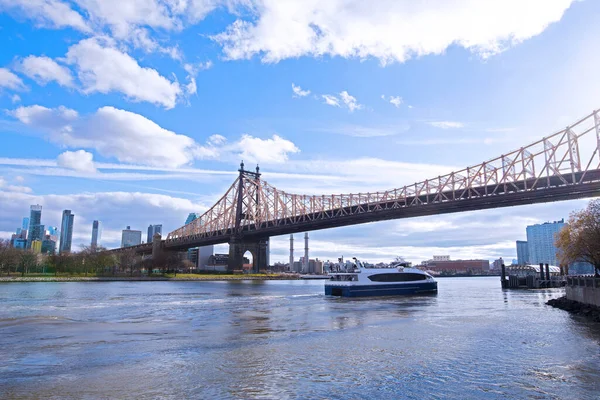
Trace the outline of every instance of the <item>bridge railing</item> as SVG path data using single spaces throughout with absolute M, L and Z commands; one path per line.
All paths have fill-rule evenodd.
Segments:
M 581 184 L 588 179 L 587 171 L 600 169 L 600 113 L 596 111 L 566 128 L 529 145 L 480 164 L 395 189 L 373 192 L 324 195 L 307 195 L 288 193 L 275 187 L 260 179 L 260 174 L 240 175 L 219 201 L 198 219 L 170 233 L 167 241 L 183 241 L 195 238 L 229 235 L 246 227 L 258 228 L 272 224 L 288 223 L 294 224 L 317 218 L 331 218 L 380 210 L 392 203 L 392 207 L 406 207 L 483 197 L 504 195 L 510 193 L 537 190 L 560 186 Z

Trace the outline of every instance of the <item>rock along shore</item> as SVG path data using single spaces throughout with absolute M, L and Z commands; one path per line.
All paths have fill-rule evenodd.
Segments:
M 565 296 L 558 298 L 549 300 L 546 304 L 551 306 L 557 308 L 561 309 L 576 315 L 581 315 L 593 321 L 600 322 L 600 307 L 595 307 L 595 306 L 582 303 L 567 299 Z
M 176 277 L 172 278 L 164 277 L 5 277 L 0 277 L 0 283 L 33 282 L 96 282 L 119 281 L 230 281 L 253 280 L 296 280 L 299 278 L 284 276 L 268 276 L 262 277 L 238 275 L 234 275 L 225 277 L 221 276 L 217 277 Z

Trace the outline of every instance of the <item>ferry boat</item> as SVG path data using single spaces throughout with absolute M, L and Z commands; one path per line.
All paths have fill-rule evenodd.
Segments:
M 330 280 L 325 283 L 325 295 L 348 297 L 384 296 L 426 294 L 437 293 L 437 281 L 429 274 L 421 270 L 409 266 L 405 263 L 394 264 L 387 268 L 367 268 L 357 259 L 353 258 L 355 262 L 351 268 L 345 268 L 341 266 L 337 266 L 335 271 L 328 273 Z

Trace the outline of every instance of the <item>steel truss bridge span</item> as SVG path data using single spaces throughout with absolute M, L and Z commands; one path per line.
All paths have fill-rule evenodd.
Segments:
M 325 195 L 311 195 L 293 194 L 282 191 L 262 180 L 257 166 L 256 172 L 245 170 L 242 162 L 238 177 L 217 203 L 196 220 L 168 234 L 163 244 L 165 249 L 174 250 L 227 242 L 236 237 L 259 238 L 385 220 L 512 206 L 598 196 L 600 192 L 600 111 L 595 111 L 565 129 L 512 152 L 471 167 L 395 189 L 372 193 Z

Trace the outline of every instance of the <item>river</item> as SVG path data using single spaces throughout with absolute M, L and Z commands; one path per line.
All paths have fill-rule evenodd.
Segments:
M 600 395 L 600 325 L 543 304 L 549 299 L 563 295 L 560 289 L 541 291 L 501 291 L 498 277 L 482 278 L 441 278 L 438 296 L 394 298 L 353 299 L 328 298 L 323 295 L 323 281 L 16 283 L 0 284 L 0 398 L 5 399 L 184 399 L 257 398 L 272 399 L 319 398 L 342 399 L 419 399 L 524 398 L 547 399 L 598 399 Z

